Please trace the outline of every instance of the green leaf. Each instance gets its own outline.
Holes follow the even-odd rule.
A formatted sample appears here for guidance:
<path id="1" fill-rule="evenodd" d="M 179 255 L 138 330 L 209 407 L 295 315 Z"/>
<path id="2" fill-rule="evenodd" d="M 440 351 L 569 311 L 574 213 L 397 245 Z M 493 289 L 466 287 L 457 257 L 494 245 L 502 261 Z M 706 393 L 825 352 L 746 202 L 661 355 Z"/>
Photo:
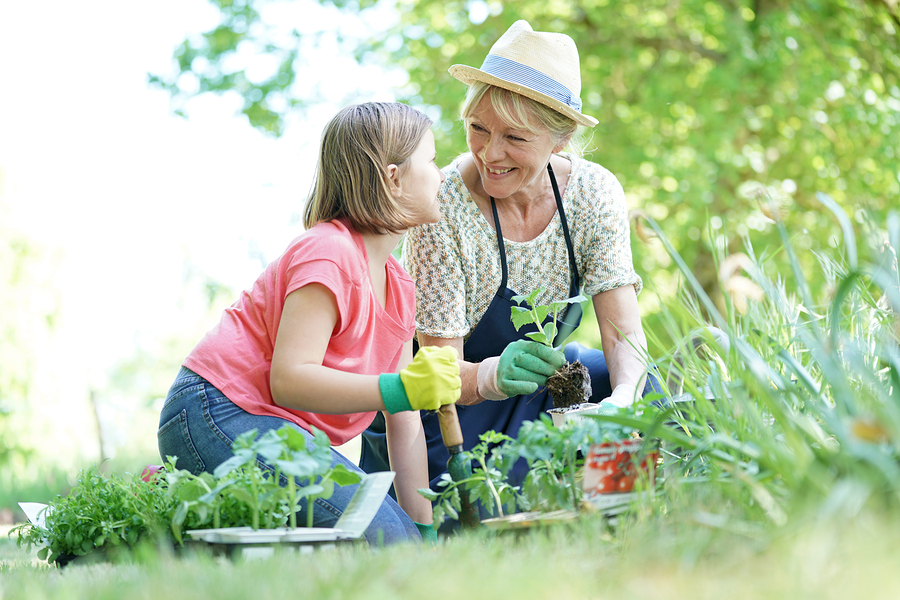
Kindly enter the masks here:
<path id="1" fill-rule="evenodd" d="M 266 462 L 271 462 L 281 456 L 285 448 L 282 439 L 275 430 L 269 430 L 254 442 L 253 449 L 258 455 L 263 457 Z"/>
<path id="2" fill-rule="evenodd" d="M 342 464 L 337 464 L 329 476 L 337 485 L 342 486 L 357 484 L 362 480 L 362 475 L 355 471 L 350 470 Z"/>
<path id="3" fill-rule="evenodd" d="M 238 455 L 236 454 L 224 462 L 219 465 L 214 469 L 213 474 L 216 478 L 222 478 L 243 466 L 249 462 L 248 458 L 246 454 Z M 251 456 L 250 460 L 255 459 L 255 456 Z"/>
<path id="4" fill-rule="evenodd" d="M 284 426 L 279 431 L 280 434 L 286 442 L 288 448 L 292 451 L 306 451 L 306 438 L 300 432 L 293 428 L 288 426 Z"/>
<path id="5" fill-rule="evenodd" d="M 569 298 L 565 300 L 552 302 L 549 306 L 552 311 L 556 313 L 560 312 L 563 309 L 570 304 L 580 303 L 584 302 L 588 300 L 588 298 L 584 296 L 579 294 L 579 295 Z"/>
<path id="6" fill-rule="evenodd" d="M 551 345 L 546 335 L 542 332 L 534 332 L 528 333 L 525 336 L 535 341 L 548 345 Z"/>
<path id="7" fill-rule="evenodd" d="M 544 325 L 543 329 L 544 337 L 550 344 L 555 339 L 557 332 L 557 328 L 556 324 L 552 322 L 549 322 Z"/>
<path id="8" fill-rule="evenodd" d="M 534 323 L 530 309 L 518 307 L 511 307 L 511 319 L 514 326 L 517 331 L 523 326 Z"/>
<path id="9" fill-rule="evenodd" d="M 257 498 L 251 494 L 251 492 L 246 489 L 236 486 L 230 489 L 230 494 L 240 501 L 243 502 L 249 506 L 257 506 Z"/>
<path id="10" fill-rule="evenodd" d="M 533 307 L 534 311 L 536 314 L 535 325 L 539 327 L 545 321 L 547 317 L 550 313 L 550 307 L 541 305 Z"/>
<path id="11" fill-rule="evenodd" d="M 315 497 L 321 497 L 321 494 L 326 490 L 323 486 L 319 484 L 314 484 L 298 488 L 297 493 L 298 499 L 308 497 L 310 496 Z"/>
<path id="12" fill-rule="evenodd" d="M 420 488 L 416 491 L 428 500 L 434 502 L 439 496 L 439 494 L 429 488 Z"/>
<path id="13" fill-rule="evenodd" d="M 312 478 L 321 474 L 320 463 L 303 450 L 302 452 L 292 452 L 291 460 L 278 460 L 274 462 L 284 474 L 295 477 L 304 478 Z"/>

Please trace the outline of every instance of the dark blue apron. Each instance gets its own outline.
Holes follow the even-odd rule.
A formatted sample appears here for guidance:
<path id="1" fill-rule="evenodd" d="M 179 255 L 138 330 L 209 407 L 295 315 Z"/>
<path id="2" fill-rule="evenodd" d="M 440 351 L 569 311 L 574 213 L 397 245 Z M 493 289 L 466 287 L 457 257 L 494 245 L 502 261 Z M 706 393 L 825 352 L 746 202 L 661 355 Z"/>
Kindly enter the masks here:
<path id="1" fill-rule="evenodd" d="M 497 238 L 502 271 L 501 282 L 489 307 L 464 344 L 464 359 L 469 362 L 478 363 L 489 357 L 499 356 L 510 342 L 525 338 L 525 334 L 538 330 L 534 325 L 524 326 L 517 331 L 511 322 L 511 308 L 518 305 L 511 299 L 519 294 L 507 287 L 508 271 L 504 241 L 494 199 L 490 198 Z M 485 401 L 473 406 L 457 405 L 457 411 L 464 438 L 463 450 L 469 450 L 479 443 L 479 435 L 490 430 L 504 433 L 514 438 L 523 422 L 537 419 L 540 414 L 553 407 L 552 399 L 546 389 L 542 388 L 532 394 L 513 397 L 500 401 Z M 436 413 L 422 411 L 422 419 L 428 451 L 429 476 L 432 489 L 436 489 L 441 474 L 445 472 L 449 454 L 443 443 Z M 380 413 L 373 425 L 363 433 L 360 466 L 366 472 L 389 470 L 383 419 Z M 581 282 L 562 201 L 552 167 L 547 165 L 566 243 L 571 279 L 569 297 L 579 295 Z M 576 328 L 580 322 L 582 313 L 580 304 L 571 304 L 562 321 Z M 521 483 L 528 469 L 523 459 L 514 466 L 509 475 L 510 482 L 514 485 Z M 597 354 L 598 368 L 605 372 L 608 390 L 608 373 L 600 351 L 590 351 Z M 524 290 L 526 294 L 534 290 Z"/>

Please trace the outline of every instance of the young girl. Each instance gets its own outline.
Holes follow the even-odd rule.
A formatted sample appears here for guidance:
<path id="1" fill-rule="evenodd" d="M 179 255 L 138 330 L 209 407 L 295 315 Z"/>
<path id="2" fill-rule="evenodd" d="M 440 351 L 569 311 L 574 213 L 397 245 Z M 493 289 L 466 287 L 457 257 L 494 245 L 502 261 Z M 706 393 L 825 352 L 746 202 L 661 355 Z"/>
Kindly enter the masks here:
<path id="1" fill-rule="evenodd" d="M 459 398 L 460 382 L 456 351 L 448 348 L 428 348 L 411 358 L 414 329 L 414 289 L 411 280 L 391 254 L 406 228 L 440 220 L 436 197 L 443 175 L 435 164 L 434 140 L 428 117 L 405 105 L 393 103 L 367 103 L 344 108 L 328 124 L 323 132 L 315 184 L 305 212 L 305 230 L 224 313 L 218 325 L 208 332 L 185 360 L 162 409 L 158 438 L 161 457 L 178 456 L 177 466 L 194 472 L 211 471 L 232 456 L 232 442 L 242 433 L 255 428 L 259 435 L 288 423 L 312 440 L 311 427 L 326 431 L 333 445 L 341 445 L 364 431 L 379 410 L 385 412 L 397 503 L 387 496 L 365 535 L 369 543 L 387 543 L 433 535 L 431 503 L 415 491 L 428 485 L 426 447 L 418 411 L 452 403 Z M 358 486 L 337 487 L 328 501 L 316 500 L 315 526 L 333 527 Z M 358 471 L 357 466 L 333 450 L 333 461 Z M 307 508 L 303 500 L 298 520 L 305 518 Z"/>

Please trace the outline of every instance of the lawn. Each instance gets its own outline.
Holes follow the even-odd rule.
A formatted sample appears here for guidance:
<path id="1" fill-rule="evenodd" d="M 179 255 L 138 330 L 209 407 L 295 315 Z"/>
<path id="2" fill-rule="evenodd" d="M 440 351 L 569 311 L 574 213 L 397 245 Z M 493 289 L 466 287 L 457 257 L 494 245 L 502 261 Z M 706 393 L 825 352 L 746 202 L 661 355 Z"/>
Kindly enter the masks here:
<path id="1" fill-rule="evenodd" d="M 599 518 L 585 518 L 574 526 L 560 526 L 518 537 L 472 533 L 444 541 L 436 548 L 406 545 L 380 549 L 352 547 L 301 555 L 288 553 L 261 560 L 234 561 L 205 554 L 177 556 L 147 550 L 125 563 L 50 567 L 19 550 L 9 540 L 0 544 L 0 599 L 81 599 L 90 600 L 182 598 L 227 600 L 258 597 L 336 599 L 364 598 L 419 599 L 434 596 L 444 598 L 651 598 L 657 600 L 688 598 L 880 599 L 900 597 L 896 542 L 899 532 L 897 516 L 865 513 L 771 531 L 736 532 L 704 523 L 688 510 L 681 514 L 636 515 L 613 531 Z M 728 523 L 728 529 L 740 529 L 740 524 Z"/>
<path id="2" fill-rule="evenodd" d="M 748 239 L 746 253 L 721 257 L 723 290 L 733 289 L 722 311 L 699 285 L 671 246 L 667 246 L 684 278 L 684 287 L 663 320 L 674 338 L 704 326 L 715 325 L 728 337 L 725 346 L 709 338 L 652 358 L 670 382 L 694 399 L 677 408 L 632 410 L 595 419 L 639 431 L 648 439 L 661 439 L 667 449 L 655 499 L 638 504 L 612 523 L 596 513 L 582 512 L 578 520 L 516 535 L 478 529 L 441 540 L 435 548 L 409 544 L 385 548 L 347 547 L 301 555 L 286 553 L 262 560 L 233 560 L 196 550 L 181 553 L 139 546 L 134 554 L 119 561 L 59 568 L 45 564 L 4 537 L 0 543 L 0 600 L 34 598 L 92 599 L 301 597 L 306 598 L 467 598 L 790 598 L 900 598 L 900 392 L 900 292 L 897 251 L 900 246 L 900 218 L 892 214 L 883 231 L 873 225 L 859 248 L 849 219 L 824 195 L 821 202 L 835 214 L 845 235 L 842 247 L 815 255 L 822 271 L 811 278 L 801 270 L 786 230 L 776 222 L 793 273 L 769 273 L 767 255 L 756 255 Z M 741 277 L 742 287 L 728 287 L 728 277 Z M 510 493 L 511 502 L 534 500 Z M 483 473 L 493 468 L 485 454 Z"/>

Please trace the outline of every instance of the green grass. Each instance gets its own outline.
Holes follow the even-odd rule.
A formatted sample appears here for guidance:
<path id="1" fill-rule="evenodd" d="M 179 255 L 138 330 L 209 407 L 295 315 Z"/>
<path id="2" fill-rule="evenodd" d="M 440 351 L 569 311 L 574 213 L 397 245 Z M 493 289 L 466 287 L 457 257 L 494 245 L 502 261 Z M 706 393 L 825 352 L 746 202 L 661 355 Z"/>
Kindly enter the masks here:
<path id="1" fill-rule="evenodd" d="M 771 251 L 757 252 L 748 239 L 740 274 L 763 294 L 710 298 L 674 251 L 670 251 L 685 284 L 660 317 L 666 331 L 649 332 L 663 339 L 680 339 L 700 326 L 715 325 L 728 334 L 730 350 L 710 342 L 696 349 L 689 345 L 652 358 L 665 375 L 684 374 L 684 391 L 696 399 L 678 411 L 615 418 L 663 441 L 670 450 L 658 500 L 636 507 L 613 527 L 596 515 L 585 515 L 574 524 L 516 535 L 477 531 L 443 541 L 435 548 L 406 545 L 380 549 L 356 547 L 302 555 L 285 554 L 261 561 L 233 561 L 201 554 L 143 551 L 125 562 L 55 568 L 35 560 L 8 542 L 0 542 L 0 600 L 11 598 L 241 598 L 266 596 L 316 598 L 593 598 L 828 599 L 900 597 L 900 572 L 896 547 L 900 526 L 900 296 L 897 251 L 900 246 L 900 218 L 892 214 L 884 225 L 862 223 L 866 233 L 859 242 L 851 222 L 827 197 L 820 198 L 840 223 L 845 237 L 839 249 L 824 248 L 817 255 L 820 273 L 801 272 L 789 232 L 776 223 L 792 273 L 772 273 Z M 706 400 L 703 386 L 713 391 L 715 401 Z M 732 257 L 721 255 L 722 266 Z"/>
<path id="2" fill-rule="evenodd" d="M 565 525 L 521 536 L 470 534 L 446 541 L 436 548 L 404 545 L 381 549 L 353 547 L 302 555 L 283 554 L 262 560 L 232 561 L 203 554 L 176 557 L 152 552 L 130 562 L 71 566 L 61 569 L 33 563 L 10 544 L 0 545 L 0 598 L 96 600 L 183 598 L 227 600 L 259 597 L 335 599 L 510 598 L 650 598 L 657 600 L 684 598 L 773 598 L 796 599 L 897 598 L 900 591 L 895 549 L 899 526 L 895 515 L 868 513 L 797 528 L 782 529 L 779 536 L 769 531 L 735 532 L 728 529 L 699 524 L 690 512 L 638 517 L 611 533 L 599 519 L 583 519 L 575 530 Z"/>

